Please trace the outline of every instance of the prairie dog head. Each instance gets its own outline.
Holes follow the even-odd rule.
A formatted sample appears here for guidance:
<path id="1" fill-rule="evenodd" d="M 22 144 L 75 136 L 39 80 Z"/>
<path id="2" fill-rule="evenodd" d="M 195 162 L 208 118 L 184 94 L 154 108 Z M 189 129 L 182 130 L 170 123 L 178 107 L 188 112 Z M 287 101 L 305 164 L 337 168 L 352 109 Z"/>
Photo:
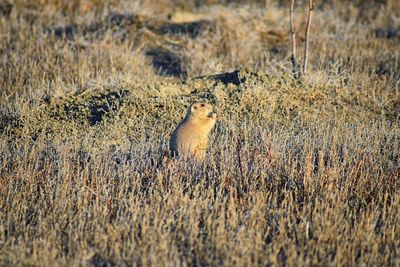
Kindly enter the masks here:
<path id="1" fill-rule="evenodd" d="M 214 119 L 216 118 L 216 113 L 215 115 L 214 109 L 212 105 L 205 102 L 195 102 L 189 107 L 188 114 L 192 117 L 193 117 L 201 119 L 205 119 L 209 118 Z"/>

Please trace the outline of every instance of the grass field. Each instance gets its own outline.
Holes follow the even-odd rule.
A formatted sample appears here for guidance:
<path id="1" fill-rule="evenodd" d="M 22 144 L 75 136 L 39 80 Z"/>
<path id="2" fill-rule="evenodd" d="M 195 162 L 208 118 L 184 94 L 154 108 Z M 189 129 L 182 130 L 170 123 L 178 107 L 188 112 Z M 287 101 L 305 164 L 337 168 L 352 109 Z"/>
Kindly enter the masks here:
<path id="1" fill-rule="evenodd" d="M 0 3 L 0 266 L 385 266 L 400 266 L 400 1 L 316 1 L 310 44 L 309 74 L 295 81 L 291 74 L 288 1 L 234 1 L 204 0 L 200 1 L 48 0 L 14 0 Z M 211 134 L 206 161 L 201 165 L 178 161 L 168 165 L 157 164 L 173 129 L 182 118 L 191 102 L 205 99 L 216 107 L 219 119 Z M 295 21 L 301 53 L 307 15 L 306 3 L 299 1 L 296 10 Z"/>

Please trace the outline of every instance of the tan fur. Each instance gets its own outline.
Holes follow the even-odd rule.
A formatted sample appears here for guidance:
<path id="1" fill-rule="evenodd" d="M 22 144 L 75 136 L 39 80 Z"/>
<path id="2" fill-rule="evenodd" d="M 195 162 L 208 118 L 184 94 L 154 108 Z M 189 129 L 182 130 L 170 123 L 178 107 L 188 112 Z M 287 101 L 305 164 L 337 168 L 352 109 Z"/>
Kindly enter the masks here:
<path id="1" fill-rule="evenodd" d="M 216 114 L 214 113 L 212 105 L 205 102 L 194 102 L 189 108 L 185 117 L 173 132 L 170 141 L 170 147 L 171 155 L 177 157 L 182 158 L 192 157 L 198 161 L 203 161 L 205 157 L 208 143 L 208 135 L 216 122 Z"/>

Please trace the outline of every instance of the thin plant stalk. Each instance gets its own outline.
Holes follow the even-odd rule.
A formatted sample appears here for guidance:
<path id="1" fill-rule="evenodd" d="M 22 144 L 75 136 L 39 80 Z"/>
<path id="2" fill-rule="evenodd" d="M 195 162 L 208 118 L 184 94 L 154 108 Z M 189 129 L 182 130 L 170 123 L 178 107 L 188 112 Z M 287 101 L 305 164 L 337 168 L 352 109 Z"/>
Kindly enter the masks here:
<path id="1" fill-rule="evenodd" d="M 303 68 L 303 75 L 306 75 L 307 71 L 308 57 L 309 42 L 309 38 L 311 30 L 312 19 L 313 9 L 313 0 L 309 0 L 309 10 L 307 24 L 306 32 L 305 37 L 304 57 Z"/>
<path id="2" fill-rule="evenodd" d="M 293 25 L 293 16 L 294 10 L 295 0 L 291 0 L 290 13 L 290 29 L 291 35 L 292 53 L 291 59 L 292 63 L 292 69 L 293 75 L 295 79 L 298 78 L 299 74 L 298 69 L 296 58 L 296 34 Z"/>

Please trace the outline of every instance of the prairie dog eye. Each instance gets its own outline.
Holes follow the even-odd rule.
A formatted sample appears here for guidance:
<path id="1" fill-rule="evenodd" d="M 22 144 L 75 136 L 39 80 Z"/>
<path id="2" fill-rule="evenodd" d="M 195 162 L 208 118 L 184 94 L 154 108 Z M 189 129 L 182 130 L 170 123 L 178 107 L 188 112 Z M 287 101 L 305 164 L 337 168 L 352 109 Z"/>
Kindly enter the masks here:
<path id="1" fill-rule="evenodd" d="M 202 102 L 201 107 L 205 107 L 205 104 L 203 103 Z"/>

